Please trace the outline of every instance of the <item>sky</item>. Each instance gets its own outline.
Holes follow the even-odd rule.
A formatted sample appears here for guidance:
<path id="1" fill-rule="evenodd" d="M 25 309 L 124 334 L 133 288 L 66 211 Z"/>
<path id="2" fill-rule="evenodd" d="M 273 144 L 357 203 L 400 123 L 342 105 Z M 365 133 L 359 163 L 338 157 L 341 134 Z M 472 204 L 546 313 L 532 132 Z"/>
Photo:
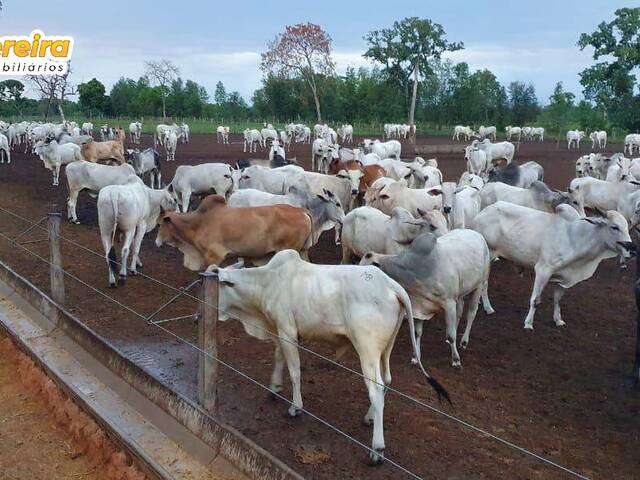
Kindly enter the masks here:
<path id="1" fill-rule="evenodd" d="M 238 90 L 248 102 L 255 89 L 259 88 L 262 75 L 259 69 L 260 54 L 271 40 L 288 25 L 309 21 L 320 25 L 331 35 L 338 73 L 344 73 L 347 67 L 371 66 L 361 55 L 367 49 L 363 37 L 369 31 L 390 26 L 394 21 L 409 16 L 428 18 L 443 25 L 449 40 L 465 42 L 465 49 L 448 55 L 452 60 L 468 62 L 472 70 L 487 68 L 494 72 L 503 84 L 516 80 L 534 83 L 540 102 L 546 103 L 557 81 L 562 81 L 567 89 L 579 95 L 581 91 L 578 73 L 593 62 L 590 51 L 581 52 L 575 45 L 581 32 L 592 32 L 600 22 L 612 20 L 616 8 L 638 6 L 638 1 L 608 0 L 543 0 L 510 2 L 475 0 L 471 1 L 341 0 L 324 0 L 316 2 L 242 0 L 241 4 L 229 1 L 186 0 L 175 2 L 139 0 L 82 3 L 56 0 L 3 0 L 4 7 L 0 17 L 1 35 L 27 35 L 37 27 L 49 35 L 72 35 L 75 41 L 72 63 L 74 83 L 80 83 L 96 77 L 109 88 L 122 76 L 136 79 L 143 74 L 145 60 L 167 58 L 179 67 L 182 78 L 191 79 L 205 86 L 212 99 L 216 82 L 222 81 L 228 91 Z"/>

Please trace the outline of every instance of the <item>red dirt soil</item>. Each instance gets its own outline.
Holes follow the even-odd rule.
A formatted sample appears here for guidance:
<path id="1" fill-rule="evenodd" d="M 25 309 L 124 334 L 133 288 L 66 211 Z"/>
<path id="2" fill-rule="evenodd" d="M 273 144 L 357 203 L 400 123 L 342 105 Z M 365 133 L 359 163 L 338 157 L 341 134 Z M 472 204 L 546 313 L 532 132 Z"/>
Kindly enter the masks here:
<path id="1" fill-rule="evenodd" d="M 467 351 L 461 352 L 463 368 L 452 369 L 441 317 L 427 324 L 423 338 L 423 361 L 450 393 L 455 406 L 439 405 L 417 369 L 409 365 L 411 347 L 406 326 L 400 332 L 392 358 L 393 387 L 545 457 L 594 478 L 637 478 L 640 471 L 640 393 L 629 384 L 635 338 L 635 309 L 632 296 L 634 265 L 622 271 L 614 259 L 603 262 L 593 278 L 569 290 L 563 299 L 565 329 L 553 325 L 551 289 L 545 291 L 532 333 L 522 329 L 532 283 L 530 272 L 520 277 L 503 261 L 493 265 L 489 291 L 496 313 L 489 317 L 479 312 Z M 386 397 L 385 419 L 386 455 L 421 477 L 461 479 L 507 478 L 518 479 L 569 477 L 562 472 L 390 393 Z M 350 478 L 393 479 L 406 476 L 388 463 L 378 468 L 368 467 L 364 451 L 308 416 L 292 420 L 283 417 L 287 406 L 227 369 L 221 368 L 220 417 L 310 479 Z M 87 324 L 173 388 L 194 398 L 197 358 L 194 350 L 66 277 L 67 306 Z M 301 353 L 303 398 L 306 408 L 369 446 L 372 432 L 362 421 L 369 403 L 362 379 L 308 354 Z M 66 213 L 66 181 L 63 173 L 59 187 L 51 187 L 51 175 L 33 155 L 14 153 L 12 165 L 0 165 L 0 207 L 36 221 L 53 209 Z M 147 316 L 176 293 L 141 277 L 131 277 L 124 288 L 108 290 L 105 260 L 63 242 L 64 267 L 85 281 Z M 267 385 L 272 368 L 272 346 L 248 337 L 235 321 L 220 326 L 221 358 Z M 163 179 L 170 180 L 177 165 L 217 161 L 229 162 L 244 158 L 240 136 L 232 136 L 232 145 L 217 145 L 213 135 L 194 135 L 190 144 L 179 144 L 175 163 L 163 163 Z M 555 142 L 523 143 L 516 154 L 517 161 L 535 160 L 544 165 L 546 180 L 552 188 L 567 188 L 579 152 L 556 148 Z M 171 247 L 155 248 L 155 232 L 145 238 L 141 254 L 145 273 L 180 288 L 197 278 L 183 267 L 181 255 Z M 77 210 L 82 225 L 63 224 L 62 234 L 101 254 L 95 200 L 82 193 Z M 0 258 L 48 292 L 48 266 L 0 238 Z M 340 252 L 333 242 L 333 232 L 327 232 L 310 254 L 316 263 L 339 263 Z M 459 153 L 437 156 L 446 180 L 455 180 L 464 169 L 462 145 Z M 0 232 L 14 237 L 29 226 L 0 210 Z M 156 317 L 168 318 L 195 312 L 195 301 L 181 299 Z M 165 323 L 174 333 L 193 341 L 197 335 L 194 321 Z M 291 153 L 309 167 L 310 145 L 294 146 Z M 48 259 L 47 241 L 24 245 Z M 449 138 L 418 138 L 419 144 L 452 143 Z M 24 241 L 46 238 L 46 232 L 35 229 L 24 237 Z M 305 345 L 330 357 L 333 353 L 324 345 L 313 343 Z M 352 354 L 342 362 L 359 371 L 358 359 Z M 142 145 L 148 147 L 152 138 L 145 136 Z M 619 151 L 620 145 L 611 145 L 607 151 Z M 290 396 L 288 381 L 284 394 Z"/>

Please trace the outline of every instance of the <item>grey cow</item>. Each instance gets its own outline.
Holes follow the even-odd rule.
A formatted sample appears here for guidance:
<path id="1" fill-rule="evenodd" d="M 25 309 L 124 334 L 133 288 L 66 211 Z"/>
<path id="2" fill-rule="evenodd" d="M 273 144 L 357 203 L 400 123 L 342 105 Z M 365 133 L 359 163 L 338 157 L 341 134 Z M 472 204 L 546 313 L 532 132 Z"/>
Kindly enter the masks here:
<path id="1" fill-rule="evenodd" d="M 466 229 L 456 229 L 437 239 L 432 233 L 421 234 L 406 251 L 396 255 L 386 255 L 367 253 L 361 261 L 361 265 L 375 265 L 405 288 L 410 297 L 416 322 L 416 336 L 419 354 L 421 336 L 424 322 L 440 312 L 444 311 L 446 326 L 446 341 L 450 344 L 452 355 L 452 364 L 455 368 L 461 365 L 460 358 L 457 348 L 457 327 L 463 311 L 465 297 L 470 296 L 465 331 L 460 344 L 463 349 L 468 345 L 471 328 L 477 312 L 479 302 L 482 297 L 484 309 L 488 315 L 494 312 L 489 300 L 487 291 L 490 268 L 490 253 L 484 238 L 477 232 Z"/>

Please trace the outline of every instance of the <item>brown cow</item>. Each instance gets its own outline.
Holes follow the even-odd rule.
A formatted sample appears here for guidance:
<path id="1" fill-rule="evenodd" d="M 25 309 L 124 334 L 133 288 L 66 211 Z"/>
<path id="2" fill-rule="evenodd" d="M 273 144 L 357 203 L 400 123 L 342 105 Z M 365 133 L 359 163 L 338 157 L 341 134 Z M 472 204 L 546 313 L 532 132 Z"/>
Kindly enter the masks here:
<path id="1" fill-rule="evenodd" d="M 101 160 L 114 160 L 121 164 L 125 163 L 123 144 L 118 140 L 98 142 L 91 139 L 81 144 L 81 154 L 85 160 L 95 163 Z"/>
<path id="2" fill-rule="evenodd" d="M 236 255 L 242 259 L 247 258 L 257 265 L 265 264 L 275 252 L 287 249 L 297 250 L 306 260 L 312 241 L 312 222 L 309 212 L 304 209 L 283 204 L 257 207 L 229 207 L 223 197 L 218 195 L 210 195 L 205 198 L 194 212 L 180 213 L 173 211 L 162 211 L 160 225 L 156 241 L 157 246 L 167 243 L 179 249 L 184 254 L 183 263 L 186 268 L 196 271 L 200 271 L 213 264 L 220 265 L 229 254 Z"/>
<path id="3" fill-rule="evenodd" d="M 114 130 L 115 141 L 119 141 L 123 146 L 126 139 L 125 131 L 124 130 L 121 126 L 118 126 L 112 130 Z"/>

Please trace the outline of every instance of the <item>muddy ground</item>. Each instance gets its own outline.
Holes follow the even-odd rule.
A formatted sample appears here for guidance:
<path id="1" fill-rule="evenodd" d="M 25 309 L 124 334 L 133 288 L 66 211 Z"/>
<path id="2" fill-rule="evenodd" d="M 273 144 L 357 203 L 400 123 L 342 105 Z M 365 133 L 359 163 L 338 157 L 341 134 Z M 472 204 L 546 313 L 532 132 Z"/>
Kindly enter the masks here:
<path id="1" fill-rule="evenodd" d="M 551 290 L 545 291 L 532 333 L 522 329 L 532 282 L 530 272 L 521 277 L 502 261 L 492 267 L 490 293 L 496 313 L 489 317 L 479 311 L 468 349 L 461 353 L 463 368 L 452 369 L 441 317 L 427 324 L 423 340 L 424 363 L 450 393 L 455 406 L 439 404 L 417 370 L 409 365 L 410 347 L 407 328 L 402 328 L 392 358 L 393 387 L 545 457 L 594 478 L 636 479 L 640 471 L 640 393 L 629 384 L 635 335 L 635 312 L 632 295 L 635 266 L 621 271 L 615 258 L 602 263 L 593 278 L 569 290 L 563 299 L 565 329 L 552 323 Z M 390 393 L 385 408 L 386 455 L 421 477 L 461 479 L 508 478 L 512 479 L 563 478 L 568 475 Z M 220 389 L 220 417 L 307 477 L 317 479 L 344 478 L 394 479 L 406 476 L 388 463 L 378 469 L 367 466 L 365 451 L 308 416 L 293 420 L 285 418 L 286 405 L 224 367 Z M 125 353 L 178 390 L 195 397 L 196 351 L 67 277 L 67 306 L 101 335 L 118 345 Z M 362 379 L 302 352 L 302 382 L 305 407 L 369 446 L 371 431 L 361 422 L 369 404 Z M 67 190 L 63 173 L 59 187 L 51 187 L 51 175 L 33 155 L 14 153 L 12 165 L 0 165 L 0 207 L 35 221 L 53 210 L 65 212 Z M 105 260 L 63 241 L 64 266 L 68 271 L 145 316 L 151 313 L 176 293 L 141 277 L 131 278 L 124 289 L 108 290 Z M 221 325 L 221 358 L 267 385 L 272 363 L 272 345 L 249 338 L 235 322 Z M 214 135 L 194 135 L 190 144 L 178 146 L 176 163 L 163 163 L 163 177 L 169 181 L 177 165 L 216 161 L 234 161 L 244 157 L 239 136 L 232 136 L 232 145 L 216 145 Z M 546 143 L 522 143 L 515 157 L 519 161 L 535 160 L 544 165 L 546 180 L 553 188 L 567 188 L 578 153 Z M 145 238 L 141 255 L 145 273 L 178 288 L 189 284 L 197 275 L 183 268 L 180 254 L 170 247 L 155 248 L 153 232 Z M 82 225 L 63 224 L 62 234 L 101 254 L 95 200 L 83 193 L 80 197 L 78 211 Z M 49 266 L 0 238 L 0 257 L 47 291 Z M 313 262 L 338 263 L 341 254 L 333 242 L 333 232 L 328 232 L 310 254 Z M 446 180 L 455 180 L 464 168 L 461 143 L 459 153 L 437 155 Z M 29 226 L 0 210 L 0 232 L 14 236 Z M 156 317 L 169 318 L 194 312 L 195 302 L 183 298 Z M 163 324 L 189 341 L 196 338 L 196 324 L 189 320 Z M 295 146 L 291 153 L 308 166 L 310 146 Z M 23 245 L 48 259 L 47 242 L 34 242 Z M 20 239 L 29 242 L 46 238 L 46 233 L 35 229 Z M 452 143 L 449 138 L 418 138 L 419 144 Z M 322 344 L 305 345 L 329 356 L 332 352 Z M 342 362 L 359 371 L 354 354 Z M 622 146 L 612 144 L 607 151 L 616 152 Z M 143 145 L 150 145 L 151 137 L 143 137 Z"/>

